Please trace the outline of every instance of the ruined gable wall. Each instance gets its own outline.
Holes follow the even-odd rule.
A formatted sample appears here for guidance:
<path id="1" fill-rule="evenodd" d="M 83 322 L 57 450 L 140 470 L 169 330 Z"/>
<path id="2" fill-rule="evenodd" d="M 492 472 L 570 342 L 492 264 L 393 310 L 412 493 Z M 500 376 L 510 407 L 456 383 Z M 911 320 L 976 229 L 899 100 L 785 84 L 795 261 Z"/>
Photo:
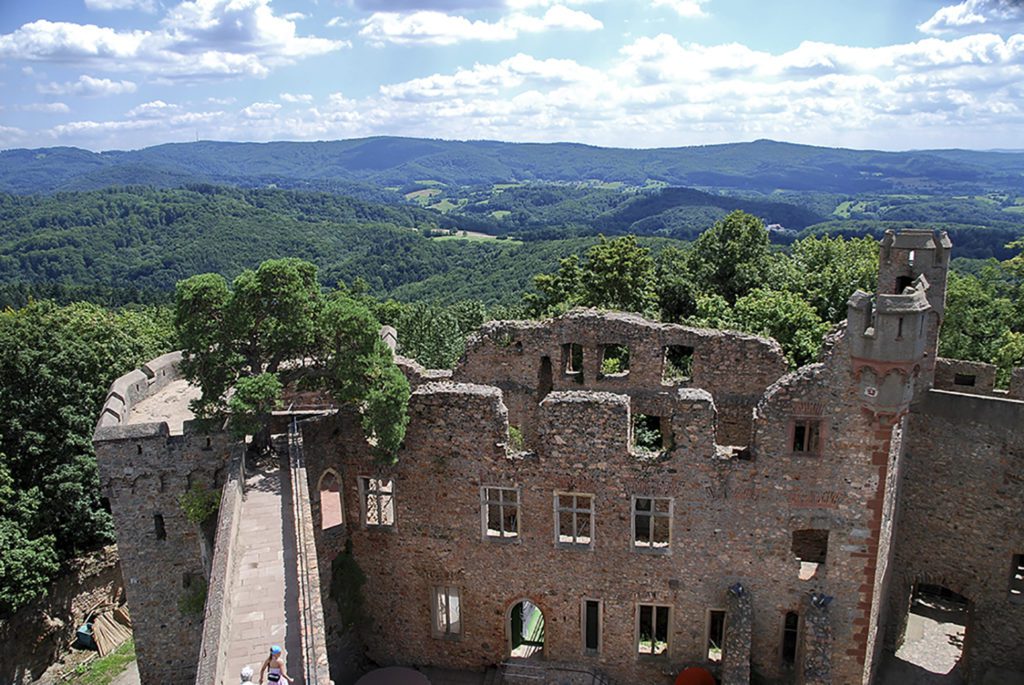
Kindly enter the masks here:
<path id="1" fill-rule="evenodd" d="M 634 412 L 649 414 L 644 404 L 659 393 L 671 393 L 680 387 L 708 389 L 718 409 L 718 443 L 746 446 L 749 442 L 752 410 L 766 388 L 786 371 L 786 362 L 777 342 L 747 334 L 694 328 L 653 322 L 631 314 L 578 310 L 546 322 L 496 322 L 485 325 L 478 334 L 470 339 L 466 352 L 454 371 L 453 380 L 493 385 L 502 388 L 513 426 L 518 425 L 528 434 L 535 407 L 541 399 L 540 374 L 543 357 L 551 361 L 551 390 L 593 390 L 630 394 Z M 693 348 L 693 366 L 690 379 L 664 381 L 664 358 L 667 345 Z M 601 373 L 602 348 L 607 345 L 626 345 L 629 349 L 629 373 L 610 377 Z M 573 342 L 583 346 L 583 366 L 580 374 L 567 373 L 566 345 Z"/>
<path id="2" fill-rule="evenodd" d="M 509 455 L 506 450 L 508 411 L 499 388 L 465 384 L 425 384 L 411 397 L 409 430 L 396 466 L 376 466 L 351 418 L 344 415 L 305 426 L 304 441 L 311 489 L 324 469 L 333 468 L 342 476 L 348 538 L 368 581 L 361 596 L 374 626 L 363 634 L 371 657 L 381 663 L 414 663 L 479 669 L 507 658 L 507 611 L 524 597 L 541 607 L 547 620 L 545 658 L 594 665 L 627 682 L 661 682 L 684 665 L 706 662 L 706 611 L 727 608 L 726 587 L 739 581 L 748 589 L 753 606 L 752 661 L 764 681 L 782 682 L 794 675 L 779 659 L 784 614 L 805 604 L 810 591 L 819 589 L 835 596 L 834 682 L 860 682 L 853 621 L 872 552 L 865 510 L 878 474 L 871 455 L 852 457 L 860 442 L 842 437 L 846 420 L 837 416 L 832 451 L 823 458 L 794 457 L 776 444 L 791 402 L 822 403 L 836 414 L 855 402 L 850 391 L 833 391 L 828 370 L 816 367 L 778 391 L 764 411 L 775 416 L 760 432 L 759 453 L 754 461 L 722 458 L 715 446 L 716 404 L 707 392 L 682 387 L 647 398 L 669 417 L 676 447 L 665 459 L 643 460 L 629 452 L 630 401 L 623 394 L 582 392 L 579 385 L 551 393 L 534 411 L 535 456 Z M 595 540 L 593 549 L 564 549 L 555 545 L 554 491 L 595 494 Z M 656 554 L 632 549 L 632 496 L 673 497 L 671 553 Z M 488 540 L 481 531 L 481 486 L 519 487 L 521 537 L 515 542 Z M 634 639 L 637 602 L 671 605 L 671 656 L 666 660 L 637 658 Z M 362 475 L 394 478 L 398 520 L 394 530 L 362 527 L 357 478 Z M 431 588 L 455 584 L 462 594 L 464 631 L 457 641 L 431 636 Z M 813 581 L 798 580 L 800 565 L 792 553 L 792 529 L 827 527 L 831 530 L 829 558 Z M 580 615 L 583 597 L 603 601 L 603 650 L 599 656 L 583 655 Z M 320 534 L 322 569 L 343 546 L 343 533 Z M 512 340 L 507 365 L 519 364 Z M 849 418 L 859 433 L 873 430 Z"/>
<path id="3" fill-rule="evenodd" d="M 1009 585 L 1012 555 L 1024 553 L 1024 437 L 1024 402 L 932 390 L 913 408 L 908 425 L 903 488 L 896 532 L 894 567 L 885 626 L 887 644 L 894 647 L 901 639 L 913 584 L 922 582 L 943 586 L 968 598 L 971 603 L 965 646 L 966 672 L 971 682 L 981 682 L 988 668 L 1004 668 L 1024 673 L 1024 613 L 1021 604 L 1010 598 Z"/>

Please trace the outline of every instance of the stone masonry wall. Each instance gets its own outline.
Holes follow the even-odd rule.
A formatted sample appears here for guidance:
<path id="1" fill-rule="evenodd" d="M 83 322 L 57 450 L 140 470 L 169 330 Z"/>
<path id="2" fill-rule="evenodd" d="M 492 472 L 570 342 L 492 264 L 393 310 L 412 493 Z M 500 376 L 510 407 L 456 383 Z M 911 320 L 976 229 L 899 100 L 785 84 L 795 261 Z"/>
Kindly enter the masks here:
<path id="1" fill-rule="evenodd" d="M 214 553 L 211 567 L 203 625 L 203 630 L 195 683 L 199 685 L 215 682 L 220 676 L 227 662 L 229 626 L 228 620 L 232 613 L 235 598 L 230 591 L 237 573 L 238 557 L 234 549 L 240 523 L 245 484 L 245 469 L 244 450 L 239 448 L 235 450 L 226 481 L 222 488 L 216 528 Z"/>
<path id="2" fill-rule="evenodd" d="M 225 433 L 201 434 L 187 421 L 181 435 L 172 435 L 167 422 L 130 423 L 131 408 L 181 377 L 177 371 L 178 353 L 162 357 L 114 382 L 94 436 L 101 486 L 110 501 L 116 529 L 129 608 L 132 613 L 139 669 L 142 685 L 194 680 L 202 632 L 202 615 L 183 615 L 177 605 L 192 583 L 206 583 L 202 535 L 198 527 L 188 522 L 177 500 L 193 483 L 219 489 L 225 478 L 230 455 L 230 440 Z"/>
<path id="3" fill-rule="evenodd" d="M 506 395 L 522 398 L 533 390 L 516 384 L 423 383 L 413 393 L 407 437 L 395 466 L 375 464 L 353 418 L 344 414 L 305 425 L 304 442 L 311 489 L 328 468 L 341 477 L 346 527 L 318 534 L 322 567 L 350 541 L 355 559 L 368 579 L 360 596 L 373 625 L 362 632 L 370 657 L 380 663 L 432 664 L 480 669 L 507 659 L 509 610 L 524 598 L 542 608 L 546 621 L 545 658 L 598 667 L 624 682 L 665 683 L 685 665 L 710 665 L 706 648 L 708 611 L 727 609 L 727 587 L 740 581 L 751 604 L 751 658 L 754 681 L 787 683 L 801 677 L 802 668 L 781 661 L 782 630 L 786 611 L 802 612 L 812 591 L 831 595 L 832 672 L 835 683 L 860 683 L 867 650 L 865 599 L 870 604 L 883 487 L 891 427 L 882 440 L 878 422 L 863 410 L 843 344 L 826 361 L 779 381 L 758 408 L 753 460 L 736 459 L 716 446 L 717 399 L 705 390 L 661 386 L 659 367 L 657 393 L 590 392 L 575 382 L 555 386 L 532 412 L 533 453 L 508 452 Z M 594 545 L 581 548 L 559 546 L 555 537 L 555 497 L 558 492 L 594 495 Z M 632 547 L 633 497 L 671 498 L 671 546 L 662 554 Z M 518 491 L 520 535 L 513 541 L 486 537 L 482 527 L 482 487 L 508 487 Z M 658 658 L 637 655 L 635 631 L 639 604 L 671 606 L 669 655 Z M 523 335 L 523 356 L 510 340 L 508 357 L 468 353 L 454 377 L 536 374 L 536 359 L 524 360 L 532 333 Z M 668 419 L 672 449 L 659 458 L 630 451 L 630 418 L 635 404 Z M 389 529 L 364 525 L 358 478 L 379 477 L 394 482 L 397 524 Z M 457 639 L 435 637 L 431 627 L 431 590 L 444 585 L 460 588 L 463 630 Z M 801 563 L 793 554 L 793 530 L 828 529 L 828 556 L 811 579 L 800 580 Z M 826 423 L 821 454 L 797 455 L 791 451 L 791 417 L 812 415 Z M 603 648 L 598 656 L 584 653 L 581 627 L 581 601 L 601 600 Z M 647 368 L 631 343 L 631 367 L 651 375 L 662 346 L 650 346 Z M 738 343 L 758 349 L 758 339 Z M 880 465 L 875 451 L 885 449 Z"/>
<path id="4" fill-rule="evenodd" d="M 718 443 L 743 446 L 749 443 L 752 411 L 766 388 L 787 370 L 785 359 L 776 341 L 736 332 L 718 331 L 651 322 L 636 315 L 620 313 L 602 313 L 592 310 L 575 310 L 553 320 L 541 322 L 491 322 L 468 342 L 467 350 L 454 371 L 453 380 L 483 383 L 501 388 L 513 425 L 521 426 L 529 444 L 532 438 L 533 413 L 546 390 L 591 390 L 630 394 L 633 413 L 654 414 L 648 405 L 660 394 L 673 392 L 679 388 L 701 388 L 711 393 L 718 409 Z M 692 370 L 688 378 L 665 379 L 665 354 L 668 346 L 692 348 Z M 601 363 L 606 346 L 623 345 L 629 348 L 628 373 L 609 375 L 601 374 Z M 582 369 L 577 373 L 568 373 L 567 345 L 575 343 L 583 347 Z M 541 380 L 545 363 L 550 370 L 550 386 Z"/>
<path id="5" fill-rule="evenodd" d="M 965 672 L 970 682 L 985 682 L 985 673 L 1001 669 L 1015 673 L 1016 683 L 1024 679 L 1024 612 L 1019 596 L 1010 596 L 1009 587 L 1013 554 L 1024 554 L 1024 415 L 1024 402 L 933 390 L 914 407 L 909 419 L 900 512 L 897 522 L 893 577 L 883 624 L 887 644 L 893 648 L 901 640 L 913 585 L 920 582 L 942 586 L 966 597 L 970 603 L 964 650 Z"/>

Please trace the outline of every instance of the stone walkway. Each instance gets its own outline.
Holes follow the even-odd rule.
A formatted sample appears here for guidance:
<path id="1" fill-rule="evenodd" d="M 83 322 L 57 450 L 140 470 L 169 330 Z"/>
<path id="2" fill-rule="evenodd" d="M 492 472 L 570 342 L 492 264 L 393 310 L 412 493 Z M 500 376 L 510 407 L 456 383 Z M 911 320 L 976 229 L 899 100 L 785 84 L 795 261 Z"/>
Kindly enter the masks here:
<path id="1" fill-rule="evenodd" d="M 221 677 L 222 685 L 238 685 L 241 669 L 248 664 L 254 671 L 253 682 L 258 682 L 259 669 L 269 653 L 270 644 L 279 644 L 285 649 L 287 673 L 299 684 L 303 683 L 299 638 L 296 630 L 289 631 L 289 625 L 297 625 L 297 620 L 289 621 L 288 617 L 297 615 L 297 602 L 294 527 L 291 517 L 291 493 L 288 470 L 273 467 L 249 478 L 246 485 L 246 497 L 241 510 L 241 518 L 235 553 L 239 555 L 235 587 L 231 588 L 234 598 L 234 606 L 229 625 L 229 642 L 227 666 Z"/>

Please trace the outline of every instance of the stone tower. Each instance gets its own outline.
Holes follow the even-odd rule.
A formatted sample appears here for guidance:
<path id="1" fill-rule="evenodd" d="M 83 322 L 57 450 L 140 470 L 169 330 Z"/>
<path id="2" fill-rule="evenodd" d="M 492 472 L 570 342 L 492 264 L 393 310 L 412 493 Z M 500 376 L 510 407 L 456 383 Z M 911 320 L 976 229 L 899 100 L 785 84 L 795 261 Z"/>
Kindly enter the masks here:
<path id="1" fill-rule="evenodd" d="M 944 315 L 946 289 L 952 244 L 946 232 L 923 229 L 902 229 L 897 233 L 889 229 L 881 241 L 879 261 L 878 294 L 901 294 L 923 276 L 927 283 L 925 294 L 932 311 L 926 315 L 925 328 L 925 346 L 926 356 L 922 359 L 920 388 L 931 387 L 933 379 L 939 332 Z"/>

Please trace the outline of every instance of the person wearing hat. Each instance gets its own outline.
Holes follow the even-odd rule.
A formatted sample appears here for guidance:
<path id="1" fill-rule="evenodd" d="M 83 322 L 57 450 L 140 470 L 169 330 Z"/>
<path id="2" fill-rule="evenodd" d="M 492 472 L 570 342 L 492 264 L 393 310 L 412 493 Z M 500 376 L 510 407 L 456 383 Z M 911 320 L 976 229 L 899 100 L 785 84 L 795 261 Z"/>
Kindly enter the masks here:
<path id="1" fill-rule="evenodd" d="M 270 654 L 261 667 L 259 681 L 260 685 L 264 684 L 264 674 L 266 671 L 267 679 L 270 683 L 278 683 L 282 678 L 286 680 L 290 683 L 294 683 L 294 679 L 288 676 L 284 662 L 282 658 L 282 650 L 280 646 L 276 645 L 272 645 L 270 649 Z"/>

